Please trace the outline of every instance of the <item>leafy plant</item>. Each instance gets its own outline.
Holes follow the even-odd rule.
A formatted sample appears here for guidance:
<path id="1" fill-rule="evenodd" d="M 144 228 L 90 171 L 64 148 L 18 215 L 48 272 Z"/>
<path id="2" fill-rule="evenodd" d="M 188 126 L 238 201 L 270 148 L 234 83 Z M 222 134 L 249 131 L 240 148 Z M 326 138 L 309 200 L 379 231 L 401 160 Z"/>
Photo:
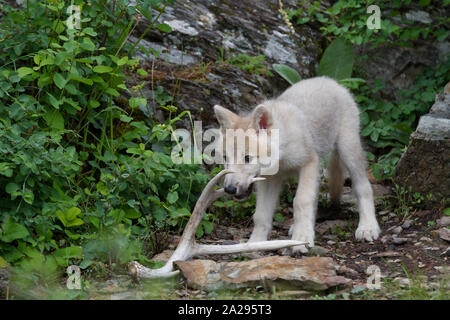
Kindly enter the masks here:
<path id="1" fill-rule="evenodd" d="M 133 58 L 134 50 L 145 50 L 138 43 L 152 27 L 164 32 L 171 32 L 169 25 L 158 23 L 158 19 L 169 1 L 124 1 L 80 0 L 73 2 L 81 7 L 81 25 L 79 29 L 69 27 L 67 9 L 70 2 L 56 1 L 26 1 L 19 11 L 7 4 L 1 5 L 0 45 L 0 258 L 17 265 L 34 255 L 50 256 L 59 267 L 81 262 L 85 268 L 105 259 L 121 264 L 133 259 L 145 261 L 144 250 L 158 250 L 158 233 L 181 230 L 188 219 L 190 211 L 209 175 L 198 165 L 180 165 L 173 163 L 170 154 L 174 143 L 171 139 L 175 125 L 184 116 L 189 116 L 188 112 L 178 112 L 171 102 L 172 98 L 159 87 L 154 97 L 167 116 L 167 122 L 161 123 L 145 115 L 154 114 L 141 90 L 145 84 L 146 71 L 140 68 L 138 59 Z M 125 41 L 141 20 L 133 17 L 138 13 L 150 21 L 149 26 L 135 42 Z M 206 216 L 198 235 L 212 230 L 211 218 Z M 108 240 L 113 247 L 103 247 Z"/>
<path id="2" fill-rule="evenodd" d="M 264 64 L 265 60 L 265 55 L 250 56 L 245 54 L 240 54 L 235 57 L 227 60 L 228 63 L 242 70 L 259 75 L 264 74 L 267 76 L 273 76 L 273 74 L 268 70 Z"/>
<path id="3" fill-rule="evenodd" d="M 400 45 L 410 45 L 410 41 L 418 39 L 428 39 L 432 37 L 438 41 L 443 41 L 448 38 L 450 32 L 446 26 L 448 25 L 448 17 L 439 17 L 433 23 L 427 24 L 419 24 L 413 21 L 407 15 L 401 14 L 412 4 L 411 0 L 402 1 L 404 0 L 389 1 L 361 0 L 347 1 L 339 0 L 329 7 L 325 8 L 321 6 L 319 1 L 307 2 L 299 2 L 298 8 L 294 9 L 287 9 L 289 18 L 299 24 L 303 24 L 315 22 L 319 24 L 323 35 L 329 37 L 342 37 L 354 44 L 358 45 L 369 43 L 374 47 L 384 44 L 388 39 L 394 39 Z M 371 5 L 375 5 L 379 6 L 382 16 L 380 29 L 369 29 L 366 24 L 368 19 L 371 14 L 366 12 L 367 8 Z M 421 10 L 427 12 L 434 12 L 436 9 L 430 1 L 421 4 Z M 443 6 L 449 6 L 447 1 Z"/>

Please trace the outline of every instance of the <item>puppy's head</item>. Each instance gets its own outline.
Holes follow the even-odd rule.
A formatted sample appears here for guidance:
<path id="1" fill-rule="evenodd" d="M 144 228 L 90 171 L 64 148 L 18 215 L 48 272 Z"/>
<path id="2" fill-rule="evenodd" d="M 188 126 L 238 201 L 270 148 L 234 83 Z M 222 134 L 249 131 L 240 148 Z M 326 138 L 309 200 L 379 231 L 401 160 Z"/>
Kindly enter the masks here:
<path id="1" fill-rule="evenodd" d="M 233 173 L 227 174 L 225 178 L 225 191 L 239 200 L 247 198 L 252 193 L 253 184 L 261 173 L 262 166 L 261 157 L 270 153 L 270 144 L 267 143 L 268 131 L 272 126 L 272 116 L 267 108 L 260 104 L 250 115 L 242 117 L 221 106 L 216 105 L 214 108 L 216 116 L 220 125 L 220 142 L 222 155 L 224 156 L 224 164 L 226 169 L 230 169 Z"/>

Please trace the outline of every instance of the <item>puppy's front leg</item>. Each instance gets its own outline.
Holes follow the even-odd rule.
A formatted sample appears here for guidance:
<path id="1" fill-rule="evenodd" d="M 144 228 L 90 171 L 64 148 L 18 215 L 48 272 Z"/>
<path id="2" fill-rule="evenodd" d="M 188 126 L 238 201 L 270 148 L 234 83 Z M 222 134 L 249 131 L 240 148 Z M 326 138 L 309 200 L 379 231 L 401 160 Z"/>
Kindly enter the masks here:
<path id="1" fill-rule="evenodd" d="M 281 190 L 282 182 L 280 178 L 272 176 L 263 181 L 257 183 L 256 209 L 253 217 L 254 225 L 254 229 L 248 242 L 265 241 L 267 240 L 272 228 L 272 221 L 274 212 L 278 203 L 279 195 Z"/>
<path id="2" fill-rule="evenodd" d="M 291 230 L 292 232 L 292 240 L 295 240 L 307 242 L 309 247 L 314 247 L 314 237 L 315 215 L 317 204 L 317 199 L 319 183 L 319 158 L 315 153 L 310 161 L 300 169 L 299 185 L 297 189 L 293 204 L 294 210 L 294 223 Z M 307 248 L 303 246 L 292 247 L 291 252 L 295 253 L 299 251 L 303 253 L 307 253 Z"/>

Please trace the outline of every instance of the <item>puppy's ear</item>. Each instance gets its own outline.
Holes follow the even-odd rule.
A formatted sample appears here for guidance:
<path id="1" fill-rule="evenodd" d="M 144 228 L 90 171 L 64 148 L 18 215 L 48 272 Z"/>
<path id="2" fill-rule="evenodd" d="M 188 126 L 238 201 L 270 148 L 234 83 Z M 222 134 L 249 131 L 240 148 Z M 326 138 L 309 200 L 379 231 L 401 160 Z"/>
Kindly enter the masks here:
<path id="1" fill-rule="evenodd" d="M 231 128 L 233 123 L 240 117 L 231 111 L 219 105 L 215 105 L 214 108 L 215 114 L 218 121 L 222 129 L 226 129 Z"/>
<path id="2" fill-rule="evenodd" d="M 270 129 L 273 123 L 272 115 L 271 114 L 269 110 L 263 105 L 258 105 L 254 110 L 252 114 L 252 123 L 253 127 L 257 130 L 266 129 Z"/>

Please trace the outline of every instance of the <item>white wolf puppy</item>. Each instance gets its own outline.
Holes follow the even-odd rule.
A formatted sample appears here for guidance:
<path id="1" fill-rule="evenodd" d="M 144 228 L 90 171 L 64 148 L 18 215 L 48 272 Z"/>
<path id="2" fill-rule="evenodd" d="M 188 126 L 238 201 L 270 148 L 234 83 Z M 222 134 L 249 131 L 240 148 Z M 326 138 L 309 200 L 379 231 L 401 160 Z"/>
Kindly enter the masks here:
<path id="1" fill-rule="evenodd" d="M 366 175 L 365 155 L 361 146 L 359 112 L 357 105 L 348 90 L 329 77 L 317 77 L 302 81 L 290 87 L 278 98 L 265 101 L 259 105 L 248 115 L 240 116 L 218 105 L 214 107 L 216 116 L 221 126 L 221 144 L 226 145 L 226 129 L 254 129 L 257 137 L 263 132 L 270 136 L 271 129 L 278 129 L 279 138 L 278 163 L 278 173 L 271 175 L 265 175 L 266 180 L 257 182 L 257 202 L 254 217 L 254 228 L 249 241 L 266 241 L 272 229 L 272 221 L 284 178 L 295 176 L 299 178 L 299 183 L 293 203 L 294 213 L 294 223 L 291 227 L 292 240 L 306 241 L 309 247 L 314 247 L 314 230 L 319 184 L 319 159 L 331 153 L 328 170 L 329 174 L 329 189 L 332 200 L 339 201 L 344 181 L 344 167 L 348 170 L 357 199 L 359 214 L 359 224 L 355 234 L 357 240 L 373 241 L 379 237 L 380 229 L 376 219 L 372 189 Z M 234 159 L 226 158 L 225 167 L 235 171 L 225 176 L 225 191 L 238 199 L 242 199 L 250 195 L 255 177 L 261 177 L 262 166 L 258 160 L 260 147 L 249 150 L 247 142 L 244 148 L 234 147 Z M 292 248 L 294 253 L 299 251 L 303 253 L 308 250 L 305 246 Z M 246 137 L 247 141 L 256 137 Z M 226 154 L 231 150 L 224 149 Z"/>

